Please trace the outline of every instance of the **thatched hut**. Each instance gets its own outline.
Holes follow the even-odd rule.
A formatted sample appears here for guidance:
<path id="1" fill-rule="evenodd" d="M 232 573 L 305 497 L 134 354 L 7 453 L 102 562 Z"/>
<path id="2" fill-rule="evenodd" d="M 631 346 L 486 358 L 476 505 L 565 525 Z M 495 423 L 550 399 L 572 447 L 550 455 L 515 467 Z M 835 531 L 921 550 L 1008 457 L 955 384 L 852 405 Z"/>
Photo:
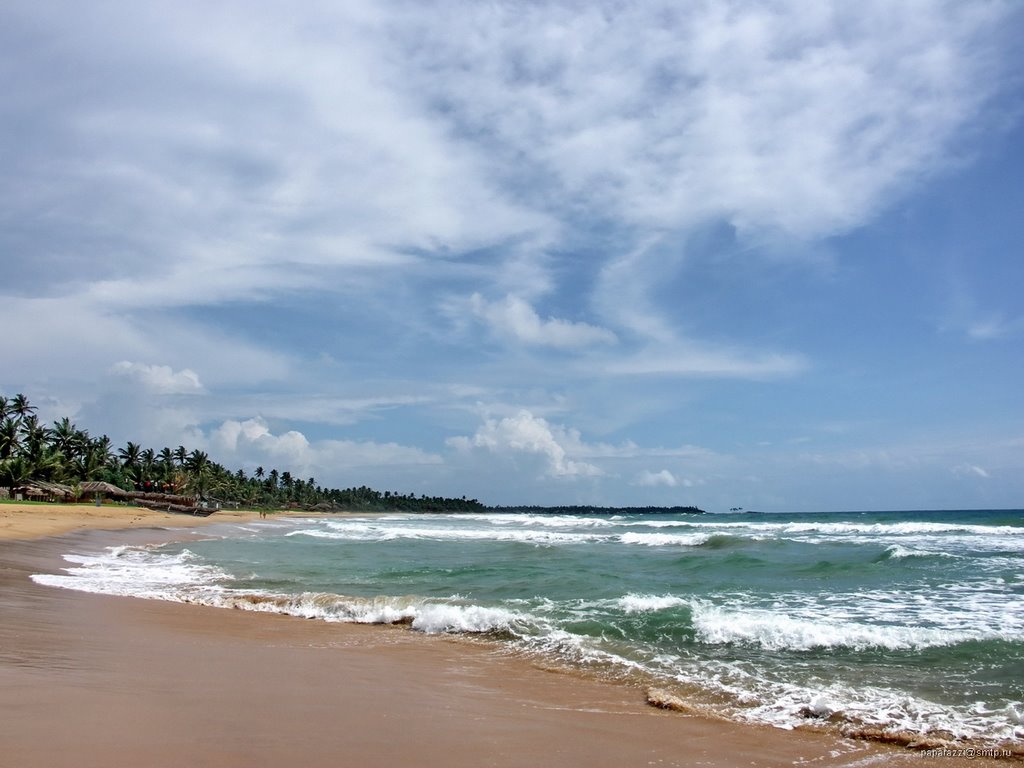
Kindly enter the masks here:
<path id="1" fill-rule="evenodd" d="M 89 497 L 93 498 L 99 503 L 116 500 L 121 501 L 127 500 L 129 496 L 128 492 L 110 483 L 101 481 L 88 481 L 80 483 L 79 488 L 83 499 Z"/>
<path id="2" fill-rule="evenodd" d="M 14 492 L 14 499 L 19 500 L 54 502 L 65 502 L 73 500 L 76 495 L 74 489 L 66 485 L 40 480 L 35 480 L 15 487 Z"/>

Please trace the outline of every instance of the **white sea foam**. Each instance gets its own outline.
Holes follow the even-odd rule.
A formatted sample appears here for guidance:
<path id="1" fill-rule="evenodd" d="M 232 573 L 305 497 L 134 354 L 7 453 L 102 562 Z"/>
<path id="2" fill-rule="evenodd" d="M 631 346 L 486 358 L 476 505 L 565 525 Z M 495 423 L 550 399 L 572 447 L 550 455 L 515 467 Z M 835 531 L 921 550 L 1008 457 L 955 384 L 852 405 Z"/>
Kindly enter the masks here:
<path id="1" fill-rule="evenodd" d="M 673 595 L 648 595 L 631 593 L 624 596 L 617 601 L 617 606 L 627 613 L 641 613 L 658 611 L 687 604 L 687 600 Z"/>
<path id="2" fill-rule="evenodd" d="M 458 595 L 440 601 L 401 596 L 355 597 L 309 592 L 293 595 L 230 588 L 231 576 L 218 568 L 200 563 L 192 552 L 185 550 L 177 554 L 167 554 L 140 547 L 115 547 L 94 555 L 68 554 L 63 558 L 77 566 L 63 569 L 67 574 L 37 574 L 30 577 L 38 584 L 93 593 L 202 604 L 212 606 L 288 615 L 334 622 L 369 623 L 408 623 L 414 629 L 428 633 L 457 632 L 484 632 L 527 625 L 533 620 L 528 615 L 500 608 L 468 604 Z"/>
<path id="3" fill-rule="evenodd" d="M 872 728 L 891 733 L 948 733 L 957 738 L 987 739 L 993 741 L 1020 739 L 1021 731 L 1006 718 L 968 712 L 904 693 L 874 686 L 851 687 L 835 683 L 816 688 L 760 681 L 753 683 L 747 678 L 738 689 L 748 696 L 750 689 L 756 691 L 754 699 L 731 713 L 738 719 L 790 729 L 807 723 L 808 718 L 835 718 L 853 728 Z"/>
<path id="4" fill-rule="evenodd" d="M 278 595 L 238 590 L 225 590 L 217 593 L 202 596 L 201 601 L 208 605 L 260 612 L 275 613 L 331 622 L 374 624 L 408 623 L 413 629 L 429 634 L 453 632 L 462 633 L 478 633 L 510 629 L 530 622 L 529 616 L 504 609 L 465 604 L 455 596 L 445 601 L 429 601 L 414 597 L 383 596 L 370 598 L 354 597 L 320 593 L 304 593 L 297 595 Z"/>
<path id="5" fill-rule="evenodd" d="M 525 617 L 506 609 L 469 605 L 435 604 L 425 604 L 413 619 L 412 627 L 427 633 L 456 632 L 484 632 L 496 630 L 508 630 L 523 623 Z"/>
<path id="6" fill-rule="evenodd" d="M 194 554 L 188 550 L 172 555 L 158 553 L 145 548 L 131 547 L 113 547 L 102 553 L 93 555 L 71 554 L 63 556 L 67 562 L 76 563 L 76 567 L 65 568 L 66 575 L 56 574 L 37 574 L 30 577 L 37 583 L 49 586 L 60 587 L 95 593 L 173 600 L 180 600 L 184 588 L 200 588 L 232 579 L 229 574 L 218 568 L 200 563 Z"/>
<path id="7" fill-rule="evenodd" d="M 618 538 L 621 543 L 641 545 L 654 547 L 667 546 L 681 546 L 688 547 L 699 546 L 709 540 L 713 534 L 707 533 L 677 534 L 647 533 L 630 532 L 621 534 Z"/>
<path id="8" fill-rule="evenodd" d="M 938 552 L 927 550 L 908 547 L 898 544 L 894 544 L 887 548 L 886 553 L 891 559 L 900 559 L 916 557 L 955 557 L 957 556 L 947 552 Z"/>
<path id="9" fill-rule="evenodd" d="M 803 534 L 812 533 L 843 536 L 858 535 L 886 536 L 929 535 L 956 533 L 970 534 L 975 536 L 1024 537 L 1024 526 L 1013 526 L 1003 525 L 995 526 L 958 523 L 942 523 L 921 521 L 886 523 L 830 522 L 821 521 L 805 522 L 781 522 L 755 521 L 721 522 L 710 519 L 692 520 L 650 520 L 628 520 L 629 525 L 655 528 L 678 527 L 712 530 L 767 532 L 778 534 Z"/>
<path id="10" fill-rule="evenodd" d="M 849 647 L 861 649 L 868 647 L 883 647 L 891 649 L 947 643 L 948 638 L 932 630 L 924 639 L 901 628 L 885 628 L 859 625 L 815 623 L 776 615 L 770 612 L 727 612 L 712 608 L 695 611 L 694 623 L 699 639 L 711 644 L 739 642 L 756 644 L 770 650 L 808 650 L 814 648 Z"/>
<path id="11" fill-rule="evenodd" d="M 693 622 L 699 640 L 711 644 L 737 643 L 757 645 L 769 650 L 804 651 L 821 648 L 849 648 L 859 650 L 874 648 L 893 650 L 948 646 L 974 640 L 999 639 L 1010 640 L 1019 639 L 1020 626 L 1009 627 L 990 614 L 975 623 L 951 622 L 952 627 L 906 623 L 906 612 L 888 612 L 884 604 L 880 609 L 874 605 L 846 611 L 836 610 L 826 605 L 780 606 L 773 608 L 743 608 L 736 605 L 725 607 L 700 600 L 692 600 Z M 901 623 L 883 623 L 886 619 L 903 618 Z"/>
<path id="12" fill-rule="evenodd" d="M 500 513 L 482 514 L 459 514 L 459 520 L 471 520 L 485 522 L 502 526 L 537 526 L 567 528 L 577 528 L 612 527 L 618 524 L 615 518 L 602 518 L 570 515 L 542 514 L 538 515 L 532 514 Z"/>
<path id="13" fill-rule="evenodd" d="M 513 529 L 454 528 L 421 526 L 404 526 L 387 523 L 331 522 L 324 527 L 302 529 L 290 532 L 286 536 L 306 536 L 315 538 L 360 541 L 389 541 L 399 539 L 414 539 L 438 541 L 479 541 L 518 542 L 542 545 L 576 544 L 597 541 L 607 538 L 598 534 L 539 530 L 527 528 Z"/>

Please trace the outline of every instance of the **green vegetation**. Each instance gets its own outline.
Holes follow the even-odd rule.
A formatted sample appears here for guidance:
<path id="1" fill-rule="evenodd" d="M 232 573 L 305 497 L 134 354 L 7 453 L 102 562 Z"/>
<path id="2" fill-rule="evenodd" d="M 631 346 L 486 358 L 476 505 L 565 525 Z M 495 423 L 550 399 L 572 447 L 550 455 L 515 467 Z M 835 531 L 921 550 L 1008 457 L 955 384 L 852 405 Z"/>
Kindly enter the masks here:
<path id="1" fill-rule="evenodd" d="M 532 506 L 486 507 L 475 499 L 438 497 L 375 490 L 365 486 L 338 489 L 321 487 L 313 477 L 304 480 L 293 476 L 291 472 L 257 466 L 251 475 L 240 469 L 232 472 L 198 449 L 190 451 L 183 446 L 155 450 L 130 441 L 118 449 L 105 434 L 95 439 L 64 416 L 49 427 L 39 423 L 35 408 L 22 393 L 10 398 L 0 395 L 0 488 L 6 488 L 11 498 L 15 488 L 36 483 L 57 483 L 74 488 L 87 481 L 103 481 L 127 491 L 184 496 L 250 508 L 371 511 L 430 512 L 494 512 L 552 514 L 699 514 L 703 511 L 693 506 L 653 507 Z"/>
<path id="2" fill-rule="evenodd" d="M 130 441 L 122 448 L 115 448 L 107 435 L 95 438 L 65 417 L 48 426 L 40 423 L 35 408 L 22 393 L 10 398 L 0 395 L 0 484 L 12 497 L 14 488 L 40 482 L 58 483 L 72 487 L 87 481 L 104 481 L 128 491 L 177 494 L 253 508 L 302 508 L 329 511 L 333 509 L 368 511 L 446 512 L 480 511 L 486 508 L 476 499 L 417 496 L 386 491 L 382 493 L 364 486 L 344 489 L 322 488 L 313 477 L 306 479 L 295 478 L 291 472 L 257 467 L 251 476 L 241 469 L 232 472 L 198 449 L 189 451 L 183 446 L 154 450 Z"/>

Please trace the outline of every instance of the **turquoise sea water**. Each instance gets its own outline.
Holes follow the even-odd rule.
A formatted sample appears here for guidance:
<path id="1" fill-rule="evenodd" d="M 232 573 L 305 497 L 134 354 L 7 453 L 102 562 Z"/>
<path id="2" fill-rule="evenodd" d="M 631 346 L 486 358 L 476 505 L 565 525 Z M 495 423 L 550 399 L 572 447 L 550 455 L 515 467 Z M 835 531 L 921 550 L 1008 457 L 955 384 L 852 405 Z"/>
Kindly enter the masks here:
<path id="1" fill-rule="evenodd" d="M 664 689 L 691 703 L 737 719 L 790 727 L 811 723 L 844 729 L 874 728 L 996 743 L 1024 743 L 1024 511 L 699 515 L 409 515 L 291 519 L 203 528 L 209 539 L 152 547 L 117 547 L 101 553 L 69 553 L 67 574 L 36 576 L 41 583 L 84 590 L 286 613 L 329 621 L 408 623 L 413 631 L 471 633 L 499 641 L 509 650 Z"/>

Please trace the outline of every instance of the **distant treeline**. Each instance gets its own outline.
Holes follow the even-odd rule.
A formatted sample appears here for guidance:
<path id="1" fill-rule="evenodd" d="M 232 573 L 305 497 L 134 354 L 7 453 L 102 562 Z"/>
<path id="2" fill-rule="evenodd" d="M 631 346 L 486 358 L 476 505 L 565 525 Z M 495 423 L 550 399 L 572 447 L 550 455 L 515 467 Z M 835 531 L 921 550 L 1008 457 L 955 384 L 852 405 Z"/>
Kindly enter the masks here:
<path id="1" fill-rule="evenodd" d="M 74 490 L 82 483 L 101 480 L 128 491 L 186 497 L 254 508 L 298 508 L 322 511 L 408 512 L 412 513 L 493 512 L 522 512 L 536 514 L 702 514 L 702 510 L 692 506 L 660 507 L 523 506 L 519 507 L 488 507 L 477 500 L 378 490 L 364 486 L 341 489 L 321 487 L 314 477 L 297 478 L 290 471 L 258 466 L 249 474 L 241 468 L 233 471 L 211 459 L 205 452 L 180 446 L 155 450 L 130 441 L 118 449 L 106 435 L 94 437 L 65 417 L 49 425 L 39 422 L 35 408 L 25 395 L 18 394 L 10 398 L 0 395 L 0 485 L 13 497 L 15 490 L 36 483 L 57 483 Z"/>
<path id="2" fill-rule="evenodd" d="M 377 490 L 364 486 L 341 489 L 324 487 L 313 477 L 302 479 L 287 471 L 257 466 L 250 474 L 240 468 L 233 471 L 211 459 L 206 452 L 181 446 L 152 449 L 131 441 L 118 449 L 106 435 L 94 437 L 65 417 L 48 425 L 39 421 L 36 408 L 23 393 L 10 398 L 0 395 L 0 485 L 12 498 L 17 488 L 29 488 L 34 483 L 57 483 L 74 491 L 80 483 L 95 481 L 107 482 L 124 490 L 208 500 L 231 505 L 268 509 L 297 508 L 324 511 L 340 510 L 426 512 L 476 512 L 487 510 L 479 500 Z"/>
<path id="3" fill-rule="evenodd" d="M 597 506 L 573 505 L 571 506 L 501 506 L 487 508 L 491 512 L 508 513 L 541 514 L 581 515 L 592 514 L 645 514 L 649 515 L 660 514 L 706 514 L 706 512 L 694 506 L 668 506 L 609 507 Z"/>

